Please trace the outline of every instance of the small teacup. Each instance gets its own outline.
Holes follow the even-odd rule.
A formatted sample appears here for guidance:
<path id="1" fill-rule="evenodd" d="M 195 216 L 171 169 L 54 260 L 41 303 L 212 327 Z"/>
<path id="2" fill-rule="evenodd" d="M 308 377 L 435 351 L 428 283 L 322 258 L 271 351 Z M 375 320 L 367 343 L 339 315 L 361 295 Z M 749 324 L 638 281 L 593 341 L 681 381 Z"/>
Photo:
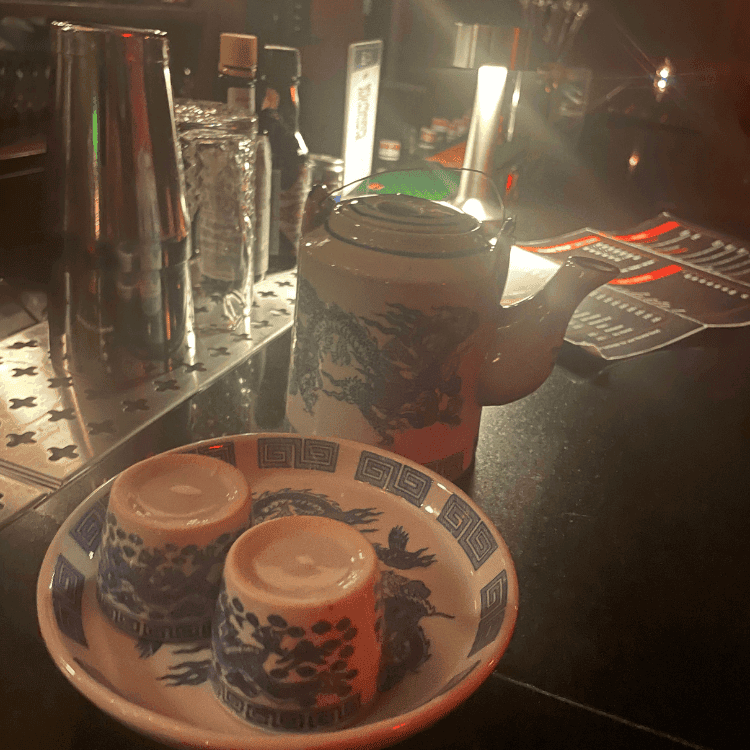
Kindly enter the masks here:
<path id="1" fill-rule="evenodd" d="M 102 611 L 115 626 L 136 637 L 161 642 L 183 642 L 209 638 L 224 562 L 231 545 L 252 524 L 252 499 L 245 477 L 238 469 L 218 459 L 201 455 L 170 453 L 155 456 L 132 466 L 120 474 L 112 485 L 103 535 L 97 577 L 97 597 Z"/>
<path id="2" fill-rule="evenodd" d="M 212 633 L 213 666 L 211 683 L 218 698 L 232 712 L 251 723 L 271 729 L 301 732 L 336 729 L 355 721 L 375 699 L 383 636 L 383 611 L 379 567 L 374 549 L 361 533 L 343 522 L 316 516 L 293 516 L 267 521 L 245 532 L 234 544 L 227 557 Z"/>

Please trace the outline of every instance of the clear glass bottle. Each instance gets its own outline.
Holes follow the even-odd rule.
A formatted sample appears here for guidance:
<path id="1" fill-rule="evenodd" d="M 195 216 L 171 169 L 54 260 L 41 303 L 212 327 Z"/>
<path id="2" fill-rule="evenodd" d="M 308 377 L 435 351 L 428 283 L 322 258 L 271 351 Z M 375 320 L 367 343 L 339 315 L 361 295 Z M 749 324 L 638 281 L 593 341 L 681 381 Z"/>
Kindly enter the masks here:
<path id="1" fill-rule="evenodd" d="M 223 33 L 220 37 L 220 46 L 218 86 L 218 98 L 232 108 L 244 110 L 251 116 L 256 116 L 256 87 L 258 63 L 258 46 L 257 37 L 253 35 Z M 269 257 L 269 243 L 271 220 L 271 186 L 272 159 L 271 146 L 267 136 L 259 131 L 255 159 L 255 237 L 253 251 L 253 266 L 255 281 L 263 279 L 268 271 Z"/>
<path id="2" fill-rule="evenodd" d="M 265 133 L 270 140 L 273 160 L 269 269 L 276 271 L 287 269 L 296 265 L 304 205 L 311 186 L 311 172 L 306 144 L 299 130 L 299 95 L 298 86 L 301 74 L 301 58 L 298 48 L 270 45 L 265 47 L 261 60 L 260 111 L 259 115 L 261 132 Z"/>
<path id="3" fill-rule="evenodd" d="M 224 309 L 223 321 L 234 331 L 238 325 L 246 328 L 250 325 L 255 273 L 254 260 L 256 225 L 255 189 L 258 117 L 218 102 L 191 100 L 181 100 L 175 104 L 175 118 L 183 159 L 186 201 L 195 240 L 196 253 L 191 272 L 196 299 L 206 296 L 220 302 Z"/>

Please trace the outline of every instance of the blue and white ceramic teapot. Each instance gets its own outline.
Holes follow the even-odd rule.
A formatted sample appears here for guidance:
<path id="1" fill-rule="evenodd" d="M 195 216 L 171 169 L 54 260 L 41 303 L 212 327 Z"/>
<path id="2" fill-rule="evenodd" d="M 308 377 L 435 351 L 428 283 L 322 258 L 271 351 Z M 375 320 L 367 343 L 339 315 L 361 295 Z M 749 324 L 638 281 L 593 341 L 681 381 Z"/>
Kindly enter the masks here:
<path id="1" fill-rule="evenodd" d="M 618 275 L 615 266 L 587 258 L 570 259 L 538 294 L 508 308 L 499 304 L 507 275 L 511 240 L 502 233 L 491 241 L 481 223 L 467 213 L 443 203 L 400 194 L 367 196 L 341 201 L 300 243 L 292 361 L 287 398 L 287 416 L 293 428 L 302 434 L 343 437 L 383 447 L 426 465 L 453 481 L 471 465 L 476 445 L 482 405 L 510 403 L 534 391 L 550 374 L 569 320 L 577 305 L 590 291 Z"/>

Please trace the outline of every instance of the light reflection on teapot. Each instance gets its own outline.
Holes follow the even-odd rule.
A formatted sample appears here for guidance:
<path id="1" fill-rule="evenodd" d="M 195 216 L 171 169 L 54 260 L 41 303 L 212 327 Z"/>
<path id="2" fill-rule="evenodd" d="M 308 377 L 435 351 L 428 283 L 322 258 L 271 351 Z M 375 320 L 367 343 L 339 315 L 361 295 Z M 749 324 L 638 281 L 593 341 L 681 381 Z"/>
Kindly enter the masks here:
<path id="1" fill-rule="evenodd" d="M 570 258 L 538 294 L 506 308 L 500 302 L 507 277 L 511 240 L 508 226 L 491 240 L 480 222 L 452 205 L 401 194 L 353 198 L 306 217 L 315 228 L 303 237 L 299 250 L 297 299 L 286 413 L 291 424 L 301 434 L 342 437 L 381 446 L 429 466 L 453 481 L 471 465 L 476 444 L 482 405 L 502 404 L 522 398 L 540 386 L 551 372 L 569 320 L 581 300 L 592 290 L 618 275 L 616 266 L 588 258 Z"/>

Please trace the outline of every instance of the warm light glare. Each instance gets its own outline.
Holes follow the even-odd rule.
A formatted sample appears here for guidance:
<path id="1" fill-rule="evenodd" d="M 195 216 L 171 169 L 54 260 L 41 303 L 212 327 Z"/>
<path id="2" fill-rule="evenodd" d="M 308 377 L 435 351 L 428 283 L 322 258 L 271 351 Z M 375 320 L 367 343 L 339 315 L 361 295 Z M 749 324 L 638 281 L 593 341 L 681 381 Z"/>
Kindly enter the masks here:
<path id="1" fill-rule="evenodd" d="M 94 99 L 92 113 L 91 134 L 91 138 L 93 165 L 94 170 L 98 174 L 100 169 L 99 165 L 100 147 L 99 122 L 97 100 L 98 99 Z M 100 204 L 99 181 L 95 179 L 94 184 L 94 193 L 93 198 L 94 204 L 93 208 L 94 230 L 94 235 L 98 239 L 101 233 L 101 220 Z"/>
<path id="2" fill-rule="evenodd" d="M 663 79 L 667 79 L 669 76 L 671 71 L 670 70 L 667 66 L 663 66 L 658 72 L 659 77 Z"/>
<path id="3" fill-rule="evenodd" d="M 660 78 L 656 83 L 657 88 L 661 91 L 665 91 L 667 87 L 667 82 L 664 78 Z"/>
<path id="4" fill-rule="evenodd" d="M 462 206 L 463 211 L 481 222 L 486 221 L 489 217 L 481 200 L 474 198 L 469 198 Z"/>
<path id="5" fill-rule="evenodd" d="M 481 66 L 478 71 L 478 77 L 477 92 L 480 96 L 479 105 L 482 113 L 486 118 L 494 111 L 497 105 L 498 101 L 502 99 L 508 71 L 506 67 L 492 66 Z"/>
<path id="6" fill-rule="evenodd" d="M 629 158 L 628 162 L 631 168 L 634 168 L 638 165 L 639 161 L 639 156 L 638 152 L 634 151 Z"/>
<path id="7" fill-rule="evenodd" d="M 520 98 L 520 87 L 516 86 L 513 93 L 512 98 L 512 107 L 515 108 L 518 106 Z"/>

